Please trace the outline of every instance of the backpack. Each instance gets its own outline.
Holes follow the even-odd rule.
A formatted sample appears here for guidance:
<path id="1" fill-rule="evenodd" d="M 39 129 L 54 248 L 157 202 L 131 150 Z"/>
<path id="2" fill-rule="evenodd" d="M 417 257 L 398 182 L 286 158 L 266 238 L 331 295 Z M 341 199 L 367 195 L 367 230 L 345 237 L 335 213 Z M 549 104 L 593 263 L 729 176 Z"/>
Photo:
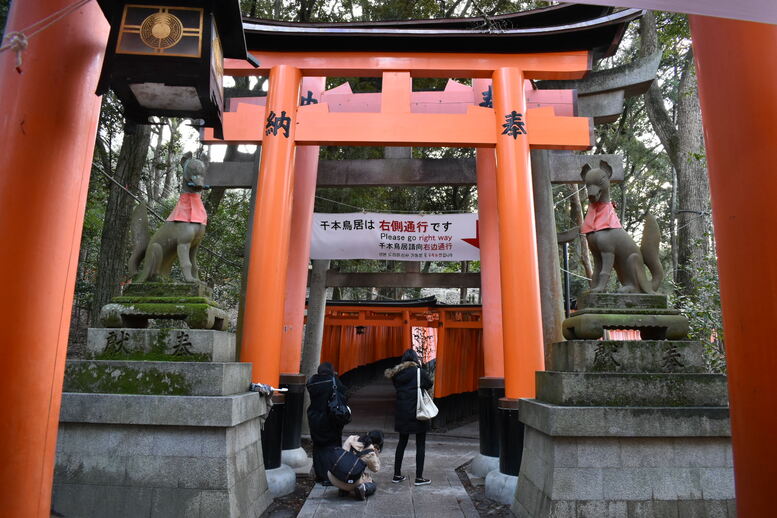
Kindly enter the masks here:
<path id="1" fill-rule="evenodd" d="M 339 426 L 344 426 L 351 421 L 351 411 L 347 404 L 344 396 L 337 388 L 334 377 L 332 377 L 332 393 L 328 402 L 328 412 L 331 419 Z"/>
<path id="2" fill-rule="evenodd" d="M 359 480 L 366 468 L 366 463 L 360 457 L 366 454 L 375 451 L 371 448 L 366 448 L 360 452 L 353 449 L 349 450 L 345 450 L 341 448 L 333 448 L 333 454 L 334 462 L 329 471 L 339 480 L 348 484 L 352 484 Z"/>

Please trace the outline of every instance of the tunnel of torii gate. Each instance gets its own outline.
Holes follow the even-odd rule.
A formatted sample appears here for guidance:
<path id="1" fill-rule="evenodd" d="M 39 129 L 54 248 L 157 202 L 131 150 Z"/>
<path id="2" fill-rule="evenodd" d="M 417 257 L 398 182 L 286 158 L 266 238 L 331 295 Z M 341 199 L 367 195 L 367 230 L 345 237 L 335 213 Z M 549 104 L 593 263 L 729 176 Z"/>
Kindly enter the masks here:
<path id="1" fill-rule="evenodd" d="M 524 79 L 580 77 L 588 70 L 588 51 L 549 52 L 540 54 L 438 54 L 383 52 L 363 47 L 353 36 L 348 45 L 364 52 L 324 52 L 313 39 L 314 51 L 256 52 L 262 63 L 261 73 L 271 75 L 267 109 L 281 116 L 271 135 L 265 134 L 264 120 L 255 118 L 236 142 L 264 142 L 250 268 L 264 274 L 249 276 L 244 359 L 255 362 L 255 379 L 274 383 L 281 369 L 283 301 L 291 219 L 294 149 L 298 144 L 296 163 L 306 160 L 303 149 L 320 145 L 445 145 L 495 149 L 498 214 L 529 247 L 533 242 L 528 151 L 532 147 L 584 149 L 589 145 L 588 120 L 555 116 L 550 109 L 525 110 Z M 86 3 L 36 37 L 25 52 L 23 74 L 16 73 L 16 56 L 11 51 L 0 54 L 0 96 L 5 104 L 0 130 L 6 148 L 0 159 L 0 231 L 5 243 L 0 250 L 0 270 L 6 274 L 0 312 L 6 319 L 2 349 L 0 445 L 0 499 L 8 516 L 48 516 L 65 355 L 86 195 L 100 105 L 95 90 L 109 27 L 95 2 Z M 739 517 L 770 517 L 773 508 L 772 487 L 777 474 L 777 454 L 774 374 L 777 362 L 769 324 L 777 314 L 777 266 L 772 236 L 777 175 L 773 173 L 773 145 L 777 138 L 777 28 L 773 2 L 682 1 L 628 1 L 643 7 L 670 8 L 701 13 L 690 18 L 705 130 L 727 344 L 731 420 Z M 536 256 L 511 244 L 501 243 L 501 287 L 504 318 L 504 364 L 509 398 L 532 395 L 531 373 L 542 366 Z M 492 78 L 494 111 L 470 108 L 466 114 L 413 114 L 407 109 L 411 76 Z M 380 113 L 350 114 L 328 113 L 322 104 L 298 107 L 300 80 L 328 76 L 384 76 L 384 95 Z M 72 4 L 71 0 L 11 3 L 7 30 L 25 28 Z M 503 135 L 503 117 L 514 111 L 523 115 L 527 134 Z M 230 63 L 228 73 L 249 75 L 248 66 Z M 279 49 L 275 35 L 262 48 Z M 398 129 L 387 142 L 384 126 Z M 709 15 L 733 17 L 750 21 L 719 19 Z"/>

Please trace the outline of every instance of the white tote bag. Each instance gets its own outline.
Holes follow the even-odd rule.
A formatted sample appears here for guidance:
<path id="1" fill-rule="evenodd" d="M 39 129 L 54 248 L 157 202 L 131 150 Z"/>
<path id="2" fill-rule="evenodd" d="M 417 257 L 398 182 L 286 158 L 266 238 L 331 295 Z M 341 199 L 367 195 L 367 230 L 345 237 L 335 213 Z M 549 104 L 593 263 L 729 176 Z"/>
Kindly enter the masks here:
<path id="1" fill-rule="evenodd" d="M 439 411 L 432 398 L 425 389 L 422 389 L 420 385 L 420 366 L 417 370 L 417 401 L 416 418 L 421 421 L 428 421 L 435 417 Z"/>

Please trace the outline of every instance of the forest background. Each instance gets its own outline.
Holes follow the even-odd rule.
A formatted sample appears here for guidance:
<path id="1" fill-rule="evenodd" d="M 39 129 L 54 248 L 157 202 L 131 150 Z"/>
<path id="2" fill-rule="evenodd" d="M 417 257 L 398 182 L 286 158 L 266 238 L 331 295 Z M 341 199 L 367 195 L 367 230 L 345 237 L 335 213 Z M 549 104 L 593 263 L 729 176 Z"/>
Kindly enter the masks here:
<path id="1" fill-rule="evenodd" d="M 662 230 L 661 258 L 668 273 L 663 289 L 691 319 L 692 338 L 705 341 L 710 371 L 725 370 L 724 342 L 703 135 L 689 30 L 686 16 L 652 11 L 630 26 L 616 55 L 594 64 L 597 69 L 610 68 L 662 50 L 658 79 L 645 95 L 626 99 L 622 116 L 614 123 L 597 126 L 593 154 L 619 153 L 624 157 L 625 180 L 611 192 L 625 230 L 638 236 L 646 213 L 656 215 Z M 103 98 L 83 231 L 71 329 L 71 354 L 78 354 L 85 339 L 86 328 L 96 324 L 99 311 L 129 279 L 126 266 L 130 248 L 130 213 L 139 200 L 157 214 L 165 218 L 177 201 L 181 178 L 180 158 L 187 152 L 232 160 L 253 160 L 254 149 L 246 146 L 201 147 L 188 120 L 166 118 L 126 133 L 120 104 L 112 94 Z M 415 19 L 480 16 L 487 28 L 490 16 L 551 5 L 557 2 L 492 0 L 299 0 L 240 0 L 244 16 L 300 22 L 332 22 Z M 250 197 L 249 190 L 213 188 L 204 198 L 209 217 L 208 230 L 199 254 L 200 278 L 213 287 L 216 300 L 237 315 Z M 476 212 L 478 194 L 474 186 L 316 189 L 316 212 Z M 577 225 L 587 206 L 584 185 L 556 185 L 553 189 L 558 230 Z M 332 289 L 331 298 L 395 300 L 421 297 L 421 289 L 352 289 Z M 583 239 L 572 244 L 569 267 L 573 295 L 586 287 L 591 274 L 590 258 Z M 342 272 L 403 272 L 404 264 L 393 261 L 332 261 L 331 267 Z M 383 158 L 384 149 L 370 147 L 321 147 L 321 159 Z M 238 79 L 225 84 L 226 97 L 266 95 L 267 78 Z M 474 157 L 473 148 L 412 148 L 413 158 Z M 380 92 L 381 78 L 328 78 L 327 88 L 349 81 L 354 92 Z M 479 271 L 479 262 L 425 262 L 420 265 L 423 272 Z M 442 80 L 414 80 L 414 90 L 439 90 L 445 86 Z M 460 290 L 453 302 L 479 302 L 477 291 Z M 4 28 L 10 0 L 0 0 L 0 26 Z"/>

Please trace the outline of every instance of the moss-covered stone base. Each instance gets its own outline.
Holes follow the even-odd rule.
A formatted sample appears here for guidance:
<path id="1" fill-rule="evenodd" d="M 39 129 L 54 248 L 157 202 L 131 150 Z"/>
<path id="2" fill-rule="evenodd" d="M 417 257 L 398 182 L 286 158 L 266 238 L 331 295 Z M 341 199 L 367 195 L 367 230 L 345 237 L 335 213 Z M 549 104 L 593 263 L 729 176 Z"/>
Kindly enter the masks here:
<path id="1" fill-rule="evenodd" d="M 64 392 L 165 395 L 191 395 L 191 387 L 182 373 L 166 372 L 157 368 L 146 368 L 134 367 L 129 363 L 118 365 L 112 362 L 104 363 L 97 361 L 89 362 L 67 362 L 63 388 Z"/>
<path id="2" fill-rule="evenodd" d="M 578 311 L 564 321 L 562 325 L 564 337 L 568 340 L 596 340 L 603 337 L 605 329 L 636 329 L 641 331 L 642 338 L 648 340 L 682 340 L 686 338 L 689 330 L 688 319 L 677 310 L 668 307 L 667 296 L 660 294 L 596 293 L 586 291 L 580 294 L 578 301 Z"/>
<path id="3" fill-rule="evenodd" d="M 113 298 L 111 302 L 102 308 L 100 318 L 102 325 L 108 328 L 147 328 L 149 319 L 169 319 L 185 321 L 190 329 L 205 329 L 226 330 L 228 319 L 226 312 L 210 299 L 212 292 L 210 288 L 202 284 L 152 282 L 131 284 L 125 287 L 123 295 Z"/>

